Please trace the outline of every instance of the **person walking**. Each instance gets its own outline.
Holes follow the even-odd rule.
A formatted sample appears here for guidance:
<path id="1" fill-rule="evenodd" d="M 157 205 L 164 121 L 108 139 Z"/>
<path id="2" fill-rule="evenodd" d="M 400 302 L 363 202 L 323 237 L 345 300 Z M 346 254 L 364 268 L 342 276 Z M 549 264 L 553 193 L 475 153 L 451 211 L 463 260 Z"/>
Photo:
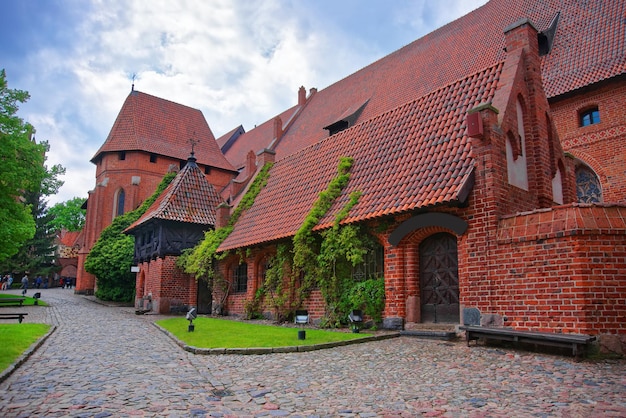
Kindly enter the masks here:
<path id="1" fill-rule="evenodd" d="M 26 273 L 21 280 L 22 285 L 21 287 L 22 291 L 22 295 L 25 295 L 27 292 L 29 281 L 28 276 Z"/>

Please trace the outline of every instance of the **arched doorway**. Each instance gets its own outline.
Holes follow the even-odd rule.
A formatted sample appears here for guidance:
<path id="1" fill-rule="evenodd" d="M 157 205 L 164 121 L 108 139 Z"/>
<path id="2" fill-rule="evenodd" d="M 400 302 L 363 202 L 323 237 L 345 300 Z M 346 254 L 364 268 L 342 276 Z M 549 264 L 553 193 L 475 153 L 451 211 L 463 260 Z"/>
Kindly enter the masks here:
<path id="1" fill-rule="evenodd" d="M 420 284 L 421 318 L 422 323 L 456 323 L 460 322 L 459 301 L 458 258 L 456 237 L 448 233 L 437 233 L 423 240 L 419 247 Z"/>

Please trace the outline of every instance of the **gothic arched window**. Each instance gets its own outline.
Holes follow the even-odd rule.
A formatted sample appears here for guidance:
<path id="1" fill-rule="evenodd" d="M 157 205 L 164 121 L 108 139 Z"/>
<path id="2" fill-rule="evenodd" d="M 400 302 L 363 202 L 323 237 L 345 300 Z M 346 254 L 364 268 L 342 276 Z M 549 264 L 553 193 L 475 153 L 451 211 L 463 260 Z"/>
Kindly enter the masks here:
<path id="1" fill-rule="evenodd" d="M 124 214 L 125 197 L 125 193 L 124 189 L 120 189 L 118 192 L 116 197 L 115 216 L 119 216 L 123 214 Z"/>
<path id="2" fill-rule="evenodd" d="M 602 193 L 599 179 L 595 172 L 585 165 L 580 165 L 575 169 L 577 198 L 579 203 L 596 203 L 602 201 Z"/>

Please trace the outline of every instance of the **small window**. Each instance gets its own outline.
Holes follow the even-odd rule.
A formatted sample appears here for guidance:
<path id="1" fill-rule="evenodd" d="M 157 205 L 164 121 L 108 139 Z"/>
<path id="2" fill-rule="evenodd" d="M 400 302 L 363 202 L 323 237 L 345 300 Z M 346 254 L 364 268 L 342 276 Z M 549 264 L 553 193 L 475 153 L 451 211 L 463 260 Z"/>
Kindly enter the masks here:
<path id="1" fill-rule="evenodd" d="M 125 160 L 126 158 L 126 151 L 120 151 L 119 154 L 119 160 Z"/>
<path id="2" fill-rule="evenodd" d="M 150 156 L 150 163 L 156 163 L 157 159 L 157 155 L 153 153 L 151 153 Z"/>
<path id="3" fill-rule="evenodd" d="M 124 214 L 125 197 L 125 193 L 123 189 L 119 189 L 117 196 L 116 209 L 116 216 L 119 216 Z"/>
<path id="4" fill-rule="evenodd" d="M 210 174 L 211 170 L 210 166 L 205 166 L 204 173 L 204 174 L 208 174 L 206 175 Z"/>
<path id="5" fill-rule="evenodd" d="M 580 113 L 580 126 L 583 127 L 600 123 L 600 118 L 599 111 L 598 107 L 594 107 L 584 111 Z"/>
<path id="6" fill-rule="evenodd" d="M 247 291 L 247 283 L 248 279 L 247 274 L 247 263 L 242 263 L 237 266 L 233 271 L 233 285 L 235 293 L 243 293 Z"/>

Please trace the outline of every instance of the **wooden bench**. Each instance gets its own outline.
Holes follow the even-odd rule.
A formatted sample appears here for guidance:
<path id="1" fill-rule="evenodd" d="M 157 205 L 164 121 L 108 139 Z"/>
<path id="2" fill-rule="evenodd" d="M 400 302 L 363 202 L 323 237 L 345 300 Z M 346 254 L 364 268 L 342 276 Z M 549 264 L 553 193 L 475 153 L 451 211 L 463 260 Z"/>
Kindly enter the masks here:
<path id="1" fill-rule="evenodd" d="M 19 323 L 23 323 L 22 322 L 24 318 L 29 313 L 0 313 L 0 319 L 18 319 Z"/>
<path id="2" fill-rule="evenodd" d="M 467 344 L 469 345 L 471 340 L 477 340 L 483 338 L 487 340 L 491 340 L 508 341 L 516 343 L 523 343 L 567 348 L 571 347 L 573 356 L 578 357 L 591 342 L 595 340 L 594 336 L 579 334 L 563 334 L 517 330 L 509 328 L 496 328 L 477 326 L 462 326 L 458 329 L 465 331 Z"/>
<path id="3" fill-rule="evenodd" d="M 18 297 L 16 298 L 0 298 L 0 304 L 5 305 L 17 305 L 22 306 L 24 302 L 25 298 L 23 297 Z"/>

